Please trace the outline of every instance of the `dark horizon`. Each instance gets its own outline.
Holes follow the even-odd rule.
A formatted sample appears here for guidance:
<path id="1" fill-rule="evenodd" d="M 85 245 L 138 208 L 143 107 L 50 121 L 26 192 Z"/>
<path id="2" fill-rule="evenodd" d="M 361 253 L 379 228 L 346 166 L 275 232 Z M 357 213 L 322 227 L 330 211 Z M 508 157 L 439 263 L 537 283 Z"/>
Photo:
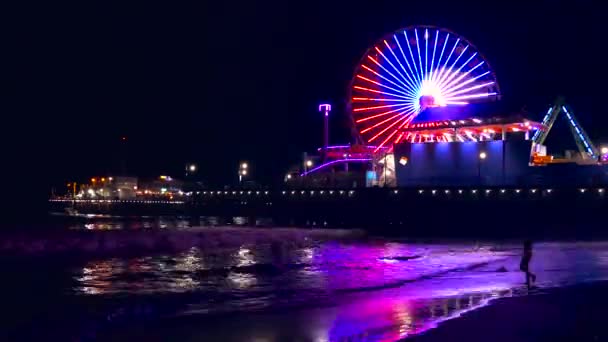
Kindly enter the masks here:
<path id="1" fill-rule="evenodd" d="M 234 4 L 213 3 L 167 7 L 160 3 L 137 5 L 82 4 L 65 6 L 45 4 L 25 12 L 28 18 L 14 27 L 19 70 L 18 83 L 29 89 L 15 127 L 8 132 L 9 141 L 27 140 L 32 153 L 15 152 L 28 155 L 26 162 L 47 166 L 39 179 L 46 196 L 51 186 L 61 186 L 68 180 L 85 180 L 94 175 L 117 174 L 120 170 L 120 154 L 115 153 L 123 135 L 129 139 L 129 173 L 146 177 L 162 174 L 181 176 L 186 162 L 198 163 L 200 178 L 213 185 L 235 184 L 238 162 L 245 159 L 255 168 L 255 179 L 264 184 L 276 184 L 290 165 L 298 161 L 304 151 L 314 152 L 322 140 L 322 119 L 316 108 L 321 102 L 332 102 L 331 143 L 346 143 L 351 140 L 346 111 L 346 97 L 354 69 L 366 50 L 383 35 L 407 26 L 422 24 L 448 28 L 471 41 L 491 64 L 500 83 L 504 106 L 515 110 L 525 108 L 537 121 L 556 96 L 563 94 L 596 144 L 608 138 L 604 113 L 608 109 L 601 90 L 602 68 L 602 12 L 581 1 L 575 3 L 497 4 L 474 2 L 453 4 L 323 3 L 295 4 L 275 1 L 263 4 L 241 2 Z M 574 144 L 566 128 L 557 126 L 547 144 L 574 148 Z"/>

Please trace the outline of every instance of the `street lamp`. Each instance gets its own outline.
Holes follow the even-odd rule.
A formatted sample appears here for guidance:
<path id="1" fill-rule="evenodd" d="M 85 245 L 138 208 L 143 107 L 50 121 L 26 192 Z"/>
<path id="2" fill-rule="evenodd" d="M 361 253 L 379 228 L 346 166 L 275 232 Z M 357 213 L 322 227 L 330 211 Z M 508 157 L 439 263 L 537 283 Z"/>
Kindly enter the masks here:
<path id="1" fill-rule="evenodd" d="M 238 174 L 239 176 L 239 184 L 242 184 L 243 177 L 247 176 L 248 172 L 248 168 L 249 166 L 247 162 L 244 162 L 240 163 Z"/>
<path id="2" fill-rule="evenodd" d="M 487 155 L 486 152 L 482 152 L 484 151 L 480 152 L 478 162 L 478 183 L 481 184 L 481 165 L 482 161 L 486 159 Z"/>
<path id="3" fill-rule="evenodd" d="M 608 154 L 608 147 L 604 146 L 605 147 L 601 147 L 601 153 L 602 155 L 607 154 Z"/>
<path id="4" fill-rule="evenodd" d="M 196 165 L 194 164 L 190 164 L 188 167 L 189 172 L 194 173 L 197 169 Z"/>

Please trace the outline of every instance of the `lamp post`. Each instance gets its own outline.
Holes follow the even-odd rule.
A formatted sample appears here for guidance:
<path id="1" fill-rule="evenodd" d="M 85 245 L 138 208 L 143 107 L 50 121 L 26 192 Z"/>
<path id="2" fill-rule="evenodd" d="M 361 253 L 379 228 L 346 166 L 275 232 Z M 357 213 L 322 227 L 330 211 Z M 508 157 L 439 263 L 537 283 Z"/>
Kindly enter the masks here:
<path id="1" fill-rule="evenodd" d="M 478 160 L 478 181 L 480 186 L 481 184 L 481 167 L 482 161 L 486 159 L 487 157 L 487 156 L 486 152 L 482 152 L 484 151 L 480 152 Z"/>
<path id="2" fill-rule="evenodd" d="M 185 168 L 186 174 L 186 176 L 193 175 L 197 172 L 198 168 L 197 165 L 192 163 L 193 164 L 187 164 Z"/>
<path id="3" fill-rule="evenodd" d="M 313 164 L 312 160 L 308 159 L 304 161 L 304 168 L 305 172 L 304 173 L 306 174 L 308 172 L 309 168 L 313 166 Z"/>
<path id="4" fill-rule="evenodd" d="M 603 146 L 600 148 L 600 152 L 598 156 L 598 163 L 602 163 L 605 158 L 608 158 L 608 146 Z"/>
<path id="5" fill-rule="evenodd" d="M 239 175 L 239 185 L 243 184 L 242 183 L 243 178 L 247 176 L 248 174 L 248 172 L 249 166 L 247 162 L 243 162 L 241 163 L 240 163 L 238 175 Z"/>

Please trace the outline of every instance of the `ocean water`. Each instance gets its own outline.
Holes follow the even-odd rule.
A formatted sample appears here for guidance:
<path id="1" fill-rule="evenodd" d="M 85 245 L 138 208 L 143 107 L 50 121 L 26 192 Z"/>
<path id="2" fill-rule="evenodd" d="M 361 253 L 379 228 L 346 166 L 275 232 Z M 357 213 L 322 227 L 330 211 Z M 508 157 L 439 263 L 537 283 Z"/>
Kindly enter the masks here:
<path id="1" fill-rule="evenodd" d="M 0 324 L 0 339 L 8 340 L 50 339 L 72 341 L 135 340 L 170 341 L 395 341 L 434 327 L 441 322 L 486 305 L 496 298 L 528 294 L 523 275 L 518 269 L 521 252 L 520 243 L 486 243 L 468 242 L 429 244 L 379 240 L 369 240 L 362 242 L 334 242 L 314 243 L 302 248 L 291 248 L 286 245 L 243 245 L 237 248 L 203 252 L 195 248 L 175 254 L 76 260 L 63 258 L 3 259 L 0 264 L 4 273 L 1 289 L 6 298 L 5 310 L 11 317 Z M 553 287 L 608 279 L 608 242 L 540 242 L 535 244 L 531 270 L 537 274 L 537 292 Z"/>

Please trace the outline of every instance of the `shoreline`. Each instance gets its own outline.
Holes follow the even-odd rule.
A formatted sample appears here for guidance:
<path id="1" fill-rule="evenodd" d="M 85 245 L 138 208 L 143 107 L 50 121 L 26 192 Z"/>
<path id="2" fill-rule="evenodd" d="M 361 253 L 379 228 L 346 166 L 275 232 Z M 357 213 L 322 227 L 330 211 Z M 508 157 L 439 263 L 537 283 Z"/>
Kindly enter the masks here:
<path id="1" fill-rule="evenodd" d="M 437 326 L 401 340 L 403 342 L 466 341 L 470 342 L 479 341 L 601 341 L 608 340 L 608 332 L 605 328 L 605 310 L 608 305 L 608 280 L 547 289 L 538 289 L 539 293 L 527 295 L 495 299 L 485 306 L 465 313 L 458 317 L 439 322 Z"/>

